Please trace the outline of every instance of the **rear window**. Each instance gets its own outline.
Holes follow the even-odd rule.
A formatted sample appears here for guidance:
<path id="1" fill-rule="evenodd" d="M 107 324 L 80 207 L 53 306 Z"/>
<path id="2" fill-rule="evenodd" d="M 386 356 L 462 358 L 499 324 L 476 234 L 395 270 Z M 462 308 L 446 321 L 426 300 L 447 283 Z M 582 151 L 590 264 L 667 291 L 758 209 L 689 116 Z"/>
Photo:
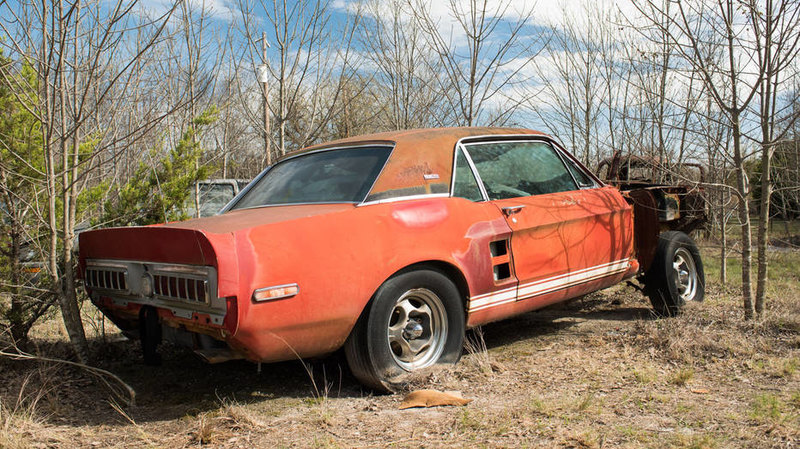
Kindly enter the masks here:
<path id="1" fill-rule="evenodd" d="M 199 183 L 200 201 L 200 216 L 205 217 L 214 215 L 220 211 L 236 194 L 233 184 L 229 183 Z"/>
<path id="2" fill-rule="evenodd" d="M 285 204 L 321 203 L 359 203 L 364 199 L 384 165 L 391 151 L 390 147 L 374 146 L 315 152 L 284 160 L 271 168 L 237 203 L 232 209 L 240 209 L 254 207 Z"/>

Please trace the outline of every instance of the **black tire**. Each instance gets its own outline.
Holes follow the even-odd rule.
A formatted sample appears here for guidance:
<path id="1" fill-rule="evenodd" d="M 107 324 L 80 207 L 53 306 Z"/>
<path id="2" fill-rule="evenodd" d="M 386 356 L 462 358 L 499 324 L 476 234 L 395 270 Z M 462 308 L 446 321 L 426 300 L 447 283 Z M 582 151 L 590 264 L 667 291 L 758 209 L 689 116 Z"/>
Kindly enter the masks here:
<path id="1" fill-rule="evenodd" d="M 386 281 L 377 291 L 359 319 L 344 346 L 347 361 L 354 376 L 364 385 L 377 391 L 384 392 L 396 391 L 402 387 L 404 378 L 410 373 L 438 363 L 456 363 L 461 355 L 465 330 L 465 311 L 458 289 L 443 273 L 432 270 L 417 270 L 399 274 Z"/>
<path id="2" fill-rule="evenodd" d="M 677 231 L 668 231 L 660 234 L 655 257 L 645 276 L 645 291 L 648 296 L 657 315 L 662 316 L 676 316 L 687 302 L 693 301 L 700 302 L 704 300 L 704 286 L 705 282 L 703 265 L 699 251 L 694 241 L 687 234 Z"/>

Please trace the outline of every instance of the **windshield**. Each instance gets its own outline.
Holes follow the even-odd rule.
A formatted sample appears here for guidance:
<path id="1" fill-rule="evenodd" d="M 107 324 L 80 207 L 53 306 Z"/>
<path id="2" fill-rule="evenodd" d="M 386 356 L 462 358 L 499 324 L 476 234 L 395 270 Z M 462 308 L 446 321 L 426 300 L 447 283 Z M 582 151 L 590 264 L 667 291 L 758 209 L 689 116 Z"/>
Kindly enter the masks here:
<path id="1" fill-rule="evenodd" d="M 239 209 L 271 205 L 306 203 L 327 203 L 346 202 L 359 203 L 364 199 L 390 154 L 392 148 L 375 146 L 333 150 L 317 152 L 288 159 L 273 166 L 231 209 Z"/>

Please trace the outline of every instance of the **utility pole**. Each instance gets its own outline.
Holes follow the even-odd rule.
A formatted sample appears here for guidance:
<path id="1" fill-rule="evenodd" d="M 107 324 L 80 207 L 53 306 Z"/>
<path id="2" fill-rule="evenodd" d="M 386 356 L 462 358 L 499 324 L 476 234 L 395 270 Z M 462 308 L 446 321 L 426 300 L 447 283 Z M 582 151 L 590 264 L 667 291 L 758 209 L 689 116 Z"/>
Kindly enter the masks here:
<path id="1" fill-rule="evenodd" d="M 269 100 L 267 54 L 268 45 L 266 32 L 262 32 L 262 59 L 263 63 L 258 67 L 258 80 L 262 85 L 264 100 L 263 102 L 264 138 L 266 157 L 266 163 L 269 167 L 272 163 L 270 140 Z"/>

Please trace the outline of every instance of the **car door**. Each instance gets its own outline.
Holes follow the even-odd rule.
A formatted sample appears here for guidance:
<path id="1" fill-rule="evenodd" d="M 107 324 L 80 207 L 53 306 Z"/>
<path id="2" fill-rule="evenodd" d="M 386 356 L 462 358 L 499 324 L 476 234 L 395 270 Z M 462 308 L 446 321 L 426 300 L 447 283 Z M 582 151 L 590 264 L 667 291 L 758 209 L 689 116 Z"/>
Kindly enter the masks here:
<path id="1" fill-rule="evenodd" d="M 619 201 L 619 197 L 597 183 L 570 159 L 546 140 L 507 140 L 469 143 L 464 144 L 464 150 L 479 175 L 481 187 L 488 200 L 501 210 L 512 230 L 511 251 L 513 270 L 518 280 L 516 301 L 530 300 L 533 309 L 574 295 L 579 291 L 595 289 L 602 283 L 610 284 L 612 276 L 627 270 L 630 251 L 629 236 L 619 236 L 622 215 L 628 207 Z"/>

